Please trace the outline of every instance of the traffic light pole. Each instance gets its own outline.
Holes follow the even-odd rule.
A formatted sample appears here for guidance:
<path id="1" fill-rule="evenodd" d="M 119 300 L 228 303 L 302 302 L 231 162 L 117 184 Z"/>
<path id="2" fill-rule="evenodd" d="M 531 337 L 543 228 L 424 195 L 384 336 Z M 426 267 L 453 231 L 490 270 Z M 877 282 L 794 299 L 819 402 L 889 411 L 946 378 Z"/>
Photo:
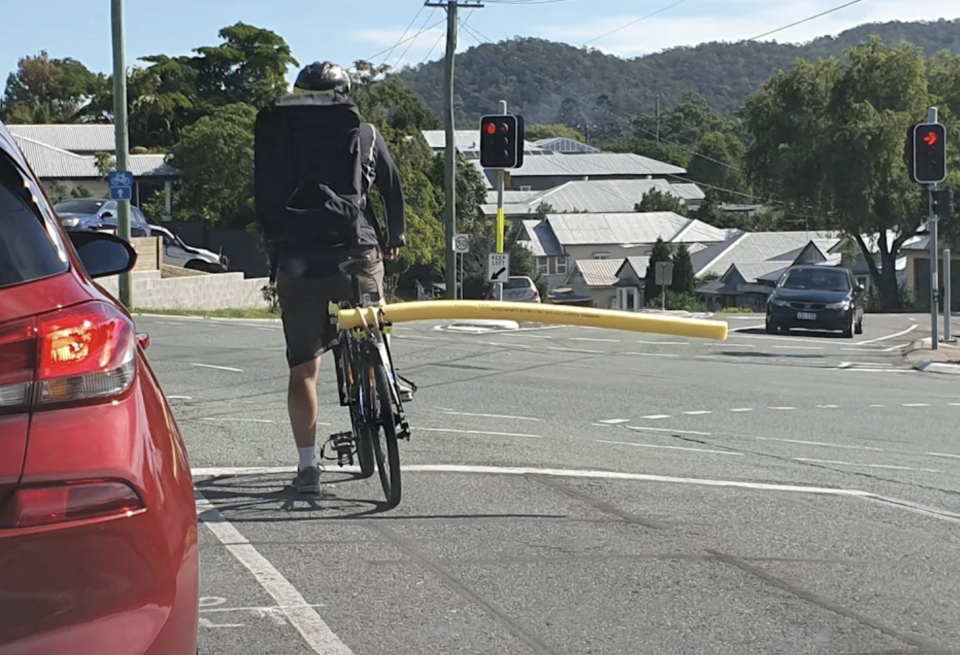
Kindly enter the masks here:
<path id="1" fill-rule="evenodd" d="M 123 0 L 111 0 L 111 7 L 114 75 L 113 85 L 116 152 L 116 171 L 129 171 L 129 151 L 127 97 L 127 85 L 125 59 Z M 118 235 L 129 242 L 131 238 L 131 215 L 130 200 L 118 200 L 117 204 L 118 208 Z M 127 309 L 132 309 L 133 298 L 132 285 L 132 275 L 129 271 L 119 275 L 119 300 Z"/>
<path id="2" fill-rule="evenodd" d="M 497 210 L 496 229 L 496 253 L 504 253 L 505 212 L 504 205 L 505 176 L 506 174 L 506 169 L 500 169 L 497 173 Z M 498 301 L 503 301 L 503 282 L 496 282 L 495 287 L 496 291 L 495 296 Z M 503 100 L 499 102 L 499 112 L 502 116 L 507 114 L 507 102 Z"/>
<path id="3" fill-rule="evenodd" d="M 951 252 L 949 248 L 943 248 L 943 260 L 942 271 L 944 283 L 943 306 L 943 314 L 944 326 L 943 330 L 945 343 L 953 341 L 952 333 L 951 318 L 952 292 L 951 283 Z"/>
<path id="4" fill-rule="evenodd" d="M 939 291 L 939 282 L 938 259 L 939 252 L 938 241 L 938 218 L 934 209 L 934 196 L 939 186 L 935 183 L 928 185 L 928 228 L 930 236 L 930 262 L 931 342 L 931 350 L 939 350 L 939 327 L 938 323 L 939 317 L 938 307 Z M 929 107 L 927 123 L 936 123 L 938 119 L 938 109 L 934 107 Z"/>

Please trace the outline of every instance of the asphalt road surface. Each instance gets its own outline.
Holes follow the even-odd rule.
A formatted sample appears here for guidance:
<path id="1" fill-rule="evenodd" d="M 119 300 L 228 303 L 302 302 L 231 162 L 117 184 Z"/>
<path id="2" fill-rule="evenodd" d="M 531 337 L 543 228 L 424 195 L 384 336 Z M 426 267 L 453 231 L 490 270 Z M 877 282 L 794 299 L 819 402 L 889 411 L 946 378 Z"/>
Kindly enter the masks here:
<path id="1" fill-rule="evenodd" d="M 415 401 L 407 405 L 414 438 L 401 446 L 405 494 L 400 508 L 383 512 L 379 485 L 328 463 L 324 491 L 318 498 L 295 498 L 283 489 L 294 473 L 296 455 L 285 412 L 286 370 L 279 324 L 267 322 L 138 317 L 140 328 L 152 335 L 151 358 L 188 442 L 200 504 L 203 580 L 201 654 L 606 654 L 871 655 L 960 653 L 960 428 L 960 377 L 915 372 L 902 361 L 900 348 L 924 335 L 925 316 L 867 316 L 864 334 L 851 339 L 816 334 L 765 335 L 758 317 L 730 315 L 731 337 L 723 342 L 568 327 L 510 332 L 453 330 L 442 324 L 398 325 L 394 348 L 400 371 L 420 386 Z M 349 425 L 335 397 L 333 373 L 326 362 L 321 385 L 321 429 L 332 433 Z"/>

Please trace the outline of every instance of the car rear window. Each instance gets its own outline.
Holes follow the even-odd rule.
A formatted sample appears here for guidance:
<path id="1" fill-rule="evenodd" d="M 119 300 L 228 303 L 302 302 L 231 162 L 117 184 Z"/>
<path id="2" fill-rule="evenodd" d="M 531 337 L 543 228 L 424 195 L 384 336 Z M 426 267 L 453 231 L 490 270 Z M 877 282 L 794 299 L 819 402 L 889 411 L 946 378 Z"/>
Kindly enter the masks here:
<path id="1" fill-rule="evenodd" d="M 532 285 L 531 279 L 524 277 L 510 277 L 505 285 L 505 288 L 510 289 L 529 289 Z"/>
<path id="2" fill-rule="evenodd" d="M 97 214 L 106 203 L 101 200 L 96 200 L 80 199 L 78 200 L 71 200 L 62 202 L 55 205 L 55 210 L 59 213 Z"/>
<path id="3" fill-rule="evenodd" d="M 68 269 L 68 263 L 60 258 L 57 248 L 46 231 L 43 220 L 32 205 L 19 170 L 0 151 L 0 289 L 62 273 Z"/>

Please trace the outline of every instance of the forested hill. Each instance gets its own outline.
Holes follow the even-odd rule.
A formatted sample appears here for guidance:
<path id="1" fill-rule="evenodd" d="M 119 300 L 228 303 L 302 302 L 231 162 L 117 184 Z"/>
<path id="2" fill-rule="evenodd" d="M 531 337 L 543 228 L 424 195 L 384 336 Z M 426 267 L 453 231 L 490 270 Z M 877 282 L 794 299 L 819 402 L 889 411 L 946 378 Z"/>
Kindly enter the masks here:
<path id="1" fill-rule="evenodd" d="M 529 123 L 569 122 L 561 118 L 561 106 L 568 97 L 578 101 L 579 108 L 589 115 L 598 96 L 607 95 L 613 113 L 626 117 L 653 111 L 659 93 L 664 109 L 676 104 L 685 91 L 697 90 L 715 111 L 730 113 L 738 111 L 747 95 L 756 90 L 776 69 L 789 69 L 797 58 L 814 59 L 825 56 L 840 56 L 846 49 L 876 35 L 892 46 L 904 41 L 921 46 L 927 55 L 943 49 L 960 54 L 960 20 L 933 22 L 894 22 L 862 25 L 832 37 L 822 37 L 804 45 L 751 42 L 732 43 L 712 42 L 689 48 L 678 48 L 630 60 L 541 39 L 523 38 L 475 47 L 457 56 L 457 89 L 460 118 L 473 120 L 496 109 L 500 99 L 507 99 L 512 110 L 523 114 Z M 438 113 L 442 110 L 443 69 L 442 60 L 405 70 L 398 74 Z"/>

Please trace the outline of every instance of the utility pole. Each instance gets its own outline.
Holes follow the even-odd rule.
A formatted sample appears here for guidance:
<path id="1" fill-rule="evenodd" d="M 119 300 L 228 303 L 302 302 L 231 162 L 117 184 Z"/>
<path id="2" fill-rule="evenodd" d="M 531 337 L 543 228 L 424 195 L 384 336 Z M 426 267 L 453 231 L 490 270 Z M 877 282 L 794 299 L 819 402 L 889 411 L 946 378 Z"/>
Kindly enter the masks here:
<path id="1" fill-rule="evenodd" d="M 931 291 L 930 295 L 931 307 L 931 350 L 939 350 L 938 309 L 939 294 L 938 249 L 938 217 L 934 211 L 934 196 L 939 184 L 933 183 L 928 186 L 929 209 L 928 214 L 928 226 L 930 237 L 930 280 Z M 927 123 L 938 123 L 938 108 L 930 107 L 928 111 Z"/>
<path id="2" fill-rule="evenodd" d="M 456 199 L 456 183 L 457 155 L 455 134 L 454 91 L 455 54 L 457 46 L 459 8 L 461 4 L 460 0 L 446 0 L 435 2 L 426 2 L 424 6 L 447 9 L 446 43 L 444 73 L 444 117 L 445 145 L 445 191 L 444 214 L 445 271 L 446 297 L 450 299 L 457 299 L 457 259 L 454 247 L 454 239 L 457 232 Z M 462 3 L 472 9 L 483 8 L 482 4 Z"/>
<path id="3" fill-rule="evenodd" d="M 116 172 L 129 172 L 129 151 L 126 72 L 123 9 L 123 0 L 111 0 L 114 77 L 113 85 L 116 152 Z M 129 242 L 131 238 L 131 213 L 129 199 L 117 199 L 118 209 L 118 235 Z M 132 308 L 132 274 L 128 271 L 119 276 L 119 301 L 129 309 Z"/>

